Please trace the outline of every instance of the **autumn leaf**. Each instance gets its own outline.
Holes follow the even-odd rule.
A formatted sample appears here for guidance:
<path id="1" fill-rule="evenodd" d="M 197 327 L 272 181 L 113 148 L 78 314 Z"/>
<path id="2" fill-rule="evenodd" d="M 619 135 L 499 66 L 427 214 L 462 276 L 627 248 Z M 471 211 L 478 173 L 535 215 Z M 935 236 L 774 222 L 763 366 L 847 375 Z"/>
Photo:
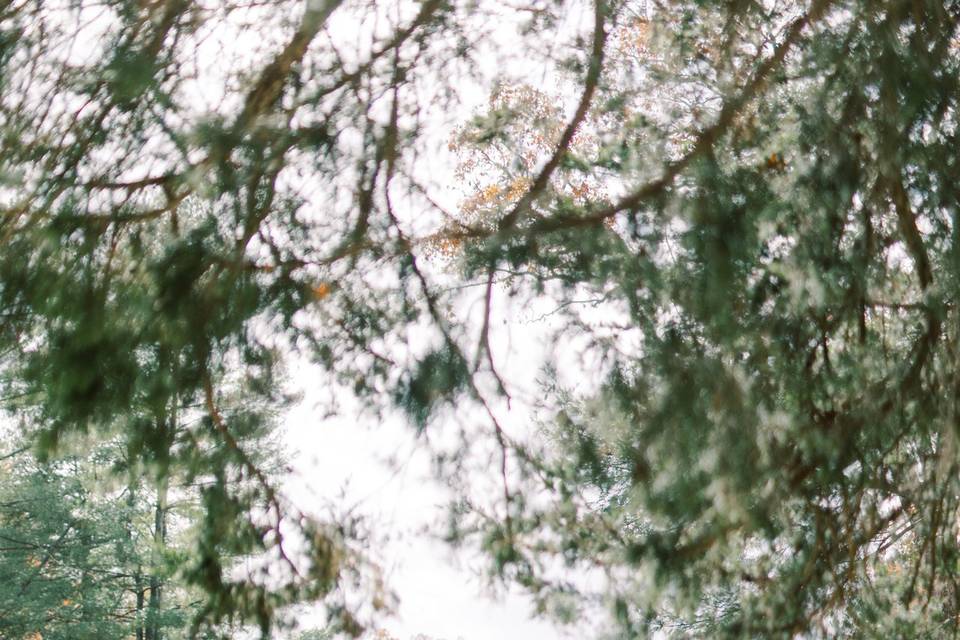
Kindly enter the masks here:
<path id="1" fill-rule="evenodd" d="M 331 292 L 331 287 L 326 283 L 322 282 L 312 287 L 311 291 L 314 299 L 316 302 L 325 299 Z"/>

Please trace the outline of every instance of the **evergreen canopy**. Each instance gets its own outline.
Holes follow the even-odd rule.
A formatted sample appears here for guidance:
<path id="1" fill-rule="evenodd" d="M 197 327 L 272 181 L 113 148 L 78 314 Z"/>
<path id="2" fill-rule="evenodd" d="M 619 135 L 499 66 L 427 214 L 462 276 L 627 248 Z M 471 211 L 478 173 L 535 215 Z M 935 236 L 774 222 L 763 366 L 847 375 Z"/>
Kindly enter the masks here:
<path id="1" fill-rule="evenodd" d="M 289 401 L 283 362 L 307 357 L 364 400 L 372 418 L 399 408 L 426 434 L 449 431 L 453 403 L 484 413 L 479 425 L 437 449 L 438 475 L 464 492 L 451 510 L 449 539 L 481 544 L 497 577 L 528 587 L 545 613 L 568 614 L 596 598 L 610 608 L 612 634 L 639 638 L 655 631 L 709 637 L 866 636 L 953 637 L 960 625 L 958 435 L 960 258 L 958 128 L 960 3 L 929 0 L 599 0 L 247 1 L 10 0 L 0 8 L 0 342 L 4 405 L 42 456 L 58 456 L 79 436 L 122 439 L 128 461 L 203 485 L 198 539 L 181 571 L 206 597 L 196 615 L 213 623 L 235 617 L 258 622 L 266 635 L 278 607 L 306 599 L 324 598 L 341 630 L 358 631 L 351 593 L 368 585 L 353 523 L 315 521 L 284 500 L 248 437 L 273 422 Z M 545 298 L 557 309 L 542 330 L 557 349 L 543 364 L 541 406 L 525 425 L 507 408 L 519 381 L 497 359 L 508 348 L 498 312 Z M 492 452 L 496 499 L 478 502 L 463 471 L 477 452 Z M 228 558 L 259 553 L 267 564 L 262 577 L 238 576 Z M 485 60 L 505 40 L 515 64 L 492 72 Z M 572 349 L 588 363 L 580 388 L 569 388 Z M 492 92 L 488 104 L 467 117 L 470 89 Z M 437 158 L 457 168 L 438 180 Z"/>

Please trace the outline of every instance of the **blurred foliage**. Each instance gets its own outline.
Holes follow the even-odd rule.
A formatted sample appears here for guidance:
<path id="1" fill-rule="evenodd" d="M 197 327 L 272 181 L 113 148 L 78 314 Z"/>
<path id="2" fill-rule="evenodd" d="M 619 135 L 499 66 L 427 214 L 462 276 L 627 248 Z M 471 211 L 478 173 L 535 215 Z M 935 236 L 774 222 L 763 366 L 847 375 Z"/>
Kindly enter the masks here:
<path id="1" fill-rule="evenodd" d="M 610 635 L 724 637 L 939 637 L 955 633 L 960 620 L 957 554 L 958 234 L 958 3 L 917 0 L 491 2 L 334 0 L 243 2 L 14 0 L 0 8 L 0 386 L 7 414 L 31 448 L 37 473 L 5 473 L 3 493 L 43 494 L 47 516 L 3 515 L 37 545 L 87 496 L 55 469 L 84 447 L 113 442 L 124 460 L 108 474 L 144 487 L 191 486 L 196 507 L 176 575 L 197 598 L 184 632 L 222 634 L 232 625 L 252 625 L 269 638 L 287 606 L 323 601 L 332 632 L 359 635 L 390 603 L 357 518 L 303 514 L 278 489 L 283 467 L 264 442 L 292 401 L 285 367 L 304 358 L 324 369 L 324 385 L 356 394 L 371 422 L 404 412 L 434 450 L 439 479 L 455 493 L 447 539 L 474 542 L 490 557 L 493 576 L 529 590 L 539 613 L 574 622 L 594 602 L 608 609 Z M 535 433 L 500 422 L 522 381 L 497 366 L 506 348 L 504 300 L 522 309 L 547 298 L 554 305 L 538 336 L 547 347 Z M 53 574 L 34 611 L 61 611 L 77 586 Z M 72 538 L 57 566 L 81 565 L 108 551 Z M 102 625 L 115 602 L 90 583 L 86 600 Z M 463 98 L 475 86 L 491 91 L 489 103 L 467 117 Z M 82 509 L 73 517 L 110 537 L 118 530 Z M 493 77 L 483 58 L 505 50 Z M 586 363 L 570 385 L 571 361 Z M 436 158 L 457 168 L 439 176 Z"/>

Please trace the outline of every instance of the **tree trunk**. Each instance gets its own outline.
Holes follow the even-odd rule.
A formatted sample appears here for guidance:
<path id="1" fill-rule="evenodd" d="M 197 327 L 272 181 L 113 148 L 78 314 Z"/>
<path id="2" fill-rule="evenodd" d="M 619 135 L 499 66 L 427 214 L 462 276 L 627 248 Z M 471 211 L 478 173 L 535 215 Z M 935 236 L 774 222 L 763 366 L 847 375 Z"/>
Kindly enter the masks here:
<path id="1" fill-rule="evenodd" d="M 165 477 L 158 481 L 154 523 L 153 540 L 155 558 L 153 570 L 150 577 L 150 593 L 148 609 L 146 635 L 144 640 L 162 640 L 160 621 L 163 585 L 159 572 L 159 556 L 166 542 L 166 519 L 168 482 Z"/>

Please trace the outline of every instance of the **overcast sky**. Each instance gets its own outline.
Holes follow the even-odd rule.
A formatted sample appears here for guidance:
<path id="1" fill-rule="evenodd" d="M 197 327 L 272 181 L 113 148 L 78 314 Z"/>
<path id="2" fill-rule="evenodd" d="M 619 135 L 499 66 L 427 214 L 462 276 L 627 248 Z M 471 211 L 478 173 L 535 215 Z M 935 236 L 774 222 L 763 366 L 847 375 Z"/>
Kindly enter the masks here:
<path id="1" fill-rule="evenodd" d="M 356 505 L 356 511 L 369 517 L 377 532 L 392 538 L 382 553 L 390 584 L 401 599 L 397 618 L 387 620 L 383 626 L 401 640 L 422 633 L 441 640 L 500 640 L 506 638 L 545 640 L 574 635 L 574 630 L 531 618 L 532 604 L 528 596 L 514 591 L 494 599 L 478 573 L 487 566 L 479 556 L 455 552 L 441 540 L 445 500 L 449 497 L 431 476 L 429 454 L 423 441 L 417 441 L 413 427 L 398 419 L 375 420 L 356 417 L 356 402 L 347 395 L 340 396 L 342 415 L 326 419 L 318 408 L 327 402 L 332 387 L 319 371 L 305 363 L 293 372 L 294 383 L 305 395 L 285 420 L 285 444 L 294 454 L 295 475 L 288 484 L 288 492 L 304 511 L 332 499 L 343 505 Z M 536 319 L 552 308 L 547 300 L 522 310 L 512 308 L 501 291 L 493 310 L 497 323 L 491 334 L 501 370 L 508 375 L 514 399 L 509 410 L 503 403 L 497 408 L 504 427 L 513 438 L 521 439 L 531 431 L 530 408 L 537 391 L 538 364 L 543 358 L 541 335 L 550 322 Z M 476 306 L 466 301 L 462 313 Z M 477 425 L 487 420 L 478 417 Z M 446 425 L 434 425 L 441 431 Z"/>
<path id="2" fill-rule="evenodd" d="M 290 416 L 288 445 L 296 445 L 299 489 L 294 493 L 300 506 L 309 509 L 310 494 L 304 491 L 304 483 L 320 496 L 333 497 L 344 487 L 348 503 L 358 503 L 358 511 L 370 517 L 378 532 L 393 538 L 381 554 L 386 559 L 389 582 L 401 599 L 397 618 L 385 621 L 384 627 L 402 640 L 421 632 L 441 640 L 487 640 L 514 638 L 536 640 L 558 638 L 561 632 L 548 623 L 530 621 L 531 604 L 526 597 L 516 594 L 493 601 L 473 571 L 480 563 L 461 554 L 456 565 L 453 551 L 434 536 L 441 533 L 434 525 L 442 514 L 442 494 L 430 477 L 425 452 L 418 450 L 411 454 L 413 443 L 409 428 L 402 425 L 360 425 L 347 419 L 317 420 L 308 394 L 303 403 Z M 406 462 L 400 471 L 393 471 L 382 462 L 392 451 Z"/>

